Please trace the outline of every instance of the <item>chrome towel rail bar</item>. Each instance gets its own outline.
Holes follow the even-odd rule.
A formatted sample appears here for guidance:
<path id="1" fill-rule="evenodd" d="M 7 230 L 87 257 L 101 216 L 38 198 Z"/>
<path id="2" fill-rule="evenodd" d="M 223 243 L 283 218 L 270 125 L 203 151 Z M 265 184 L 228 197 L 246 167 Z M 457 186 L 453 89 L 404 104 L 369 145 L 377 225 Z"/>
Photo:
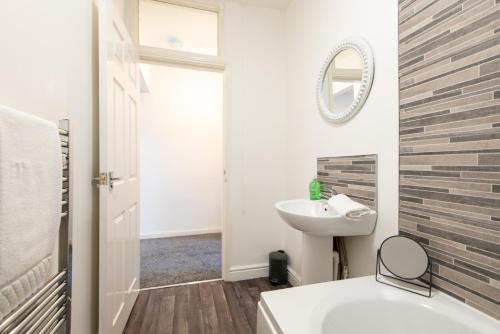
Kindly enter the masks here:
<path id="1" fill-rule="evenodd" d="M 61 208 L 61 222 L 59 232 L 59 261 L 58 266 L 59 272 L 39 290 L 9 315 L 0 320 L 0 334 L 55 334 L 65 325 L 65 334 L 71 334 L 71 297 L 72 275 L 72 166 L 71 161 L 72 155 L 70 123 L 67 119 L 59 121 L 59 132 L 61 143 L 63 164 L 62 169 L 63 175 L 62 179 Z"/>

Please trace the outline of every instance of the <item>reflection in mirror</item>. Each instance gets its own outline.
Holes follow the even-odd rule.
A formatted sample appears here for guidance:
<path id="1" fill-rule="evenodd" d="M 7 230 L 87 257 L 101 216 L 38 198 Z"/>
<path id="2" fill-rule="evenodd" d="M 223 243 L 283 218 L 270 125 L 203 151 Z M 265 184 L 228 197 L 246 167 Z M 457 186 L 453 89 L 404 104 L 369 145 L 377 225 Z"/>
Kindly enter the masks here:
<path id="1" fill-rule="evenodd" d="M 398 277 L 405 279 L 415 279 L 420 277 L 425 274 L 429 266 L 429 259 L 427 253 L 421 245 L 415 241 L 406 237 L 398 236 L 394 236 L 385 240 L 380 247 L 380 258 L 385 268 Z"/>
<path id="2" fill-rule="evenodd" d="M 323 98 L 326 105 L 330 112 L 338 114 L 344 113 L 354 102 L 359 92 L 362 80 L 363 70 L 363 65 L 361 55 L 353 48 L 346 48 L 338 53 L 334 58 L 329 65 L 323 80 L 322 91 Z"/>

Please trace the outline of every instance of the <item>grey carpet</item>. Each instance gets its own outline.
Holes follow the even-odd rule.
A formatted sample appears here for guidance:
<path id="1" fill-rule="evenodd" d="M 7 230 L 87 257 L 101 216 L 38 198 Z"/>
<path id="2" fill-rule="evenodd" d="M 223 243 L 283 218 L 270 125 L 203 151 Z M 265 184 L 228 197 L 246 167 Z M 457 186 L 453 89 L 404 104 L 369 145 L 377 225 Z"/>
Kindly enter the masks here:
<path id="1" fill-rule="evenodd" d="M 168 238 L 148 239 L 141 240 L 140 244 L 141 248 L 141 273 L 140 284 L 141 288 L 145 288 L 212 279 L 221 278 L 221 233 L 216 234 L 209 234 Z"/>

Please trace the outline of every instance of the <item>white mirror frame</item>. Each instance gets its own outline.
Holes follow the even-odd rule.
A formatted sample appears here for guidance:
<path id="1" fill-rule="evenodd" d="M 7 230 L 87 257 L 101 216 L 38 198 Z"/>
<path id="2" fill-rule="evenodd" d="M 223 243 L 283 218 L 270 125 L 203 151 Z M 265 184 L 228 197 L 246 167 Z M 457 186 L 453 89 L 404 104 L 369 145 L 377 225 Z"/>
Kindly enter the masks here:
<path id="1" fill-rule="evenodd" d="M 316 94 L 318 107 L 323 116 L 334 123 L 343 123 L 349 120 L 357 114 L 364 104 L 370 92 L 374 75 L 374 61 L 372 52 L 368 43 L 363 38 L 357 37 L 353 37 L 345 40 L 336 45 L 328 55 L 321 69 L 316 88 Z M 344 112 L 340 113 L 331 112 L 324 101 L 322 94 L 323 81 L 330 65 L 333 60 L 340 52 L 350 48 L 355 49 L 359 54 L 362 59 L 363 67 L 360 89 L 352 104 Z"/>

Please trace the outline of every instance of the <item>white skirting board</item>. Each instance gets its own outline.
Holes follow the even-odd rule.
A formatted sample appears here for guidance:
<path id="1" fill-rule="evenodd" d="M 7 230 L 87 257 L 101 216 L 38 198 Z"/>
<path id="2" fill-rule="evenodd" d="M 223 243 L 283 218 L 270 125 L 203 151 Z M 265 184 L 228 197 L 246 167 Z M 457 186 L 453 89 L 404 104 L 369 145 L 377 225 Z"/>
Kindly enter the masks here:
<path id="1" fill-rule="evenodd" d="M 267 263 L 261 263 L 259 264 L 248 265 L 240 266 L 235 266 L 230 268 L 228 277 L 225 279 L 228 281 L 237 281 L 250 279 L 262 277 L 268 277 L 269 273 L 269 267 Z M 300 276 L 288 265 L 288 277 L 289 283 L 293 286 L 301 286 L 301 281 Z"/>
<path id="2" fill-rule="evenodd" d="M 140 239 L 149 239 L 162 238 L 182 236 L 199 235 L 204 234 L 221 233 L 221 228 L 219 227 L 213 227 L 215 228 L 211 228 L 192 230 L 169 231 L 167 231 L 149 234 L 142 234 L 140 235 Z"/>
<path id="3" fill-rule="evenodd" d="M 238 266 L 234 266 L 230 268 L 228 277 L 225 279 L 228 281 L 237 281 L 256 278 L 263 277 L 267 277 L 269 273 L 269 268 L 268 263 L 261 263 L 257 264 Z"/>

